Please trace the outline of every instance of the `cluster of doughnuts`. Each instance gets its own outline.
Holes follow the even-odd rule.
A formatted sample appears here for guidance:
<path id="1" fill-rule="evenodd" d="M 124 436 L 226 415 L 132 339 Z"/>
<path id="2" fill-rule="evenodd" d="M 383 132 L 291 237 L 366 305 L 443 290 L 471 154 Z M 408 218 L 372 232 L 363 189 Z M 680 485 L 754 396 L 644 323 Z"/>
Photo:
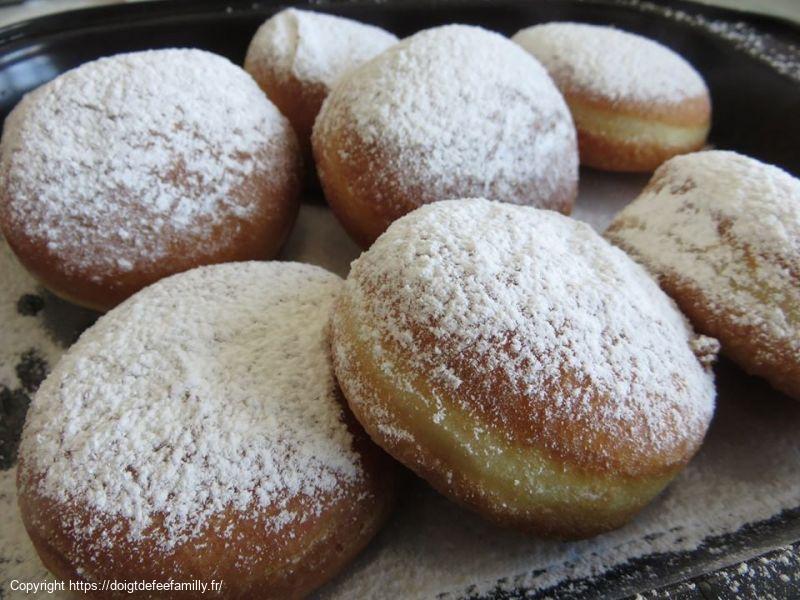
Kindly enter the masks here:
<path id="1" fill-rule="evenodd" d="M 703 146 L 709 127 L 710 105 L 705 84 L 687 62 L 655 42 L 607 28 L 557 23 L 523 30 L 511 40 L 480 28 L 456 25 L 424 30 L 400 42 L 388 32 L 340 18 L 289 9 L 266 21 L 252 40 L 243 69 L 200 50 L 160 50 L 104 58 L 68 72 L 26 96 L 6 121 L 0 151 L 0 227 L 21 262 L 56 294 L 107 313 L 65 354 L 33 400 L 21 442 L 18 487 L 22 519 L 44 564 L 58 577 L 87 580 L 222 580 L 224 598 L 289 598 L 303 596 L 329 579 L 366 544 L 389 514 L 395 490 L 393 456 L 447 496 L 498 523 L 541 535 L 575 539 L 607 531 L 626 523 L 676 476 L 702 444 L 714 410 L 713 363 L 719 350 L 794 397 L 800 397 L 800 182 L 782 171 L 730 152 L 701 152 L 670 159 L 659 168 L 641 196 L 618 216 L 604 237 L 568 216 L 576 196 L 579 163 L 609 170 L 652 170 L 668 158 Z M 295 263 L 258 262 L 275 257 L 297 214 L 303 159 L 311 150 L 327 200 L 341 224 L 365 250 L 345 281 L 319 268 Z"/>

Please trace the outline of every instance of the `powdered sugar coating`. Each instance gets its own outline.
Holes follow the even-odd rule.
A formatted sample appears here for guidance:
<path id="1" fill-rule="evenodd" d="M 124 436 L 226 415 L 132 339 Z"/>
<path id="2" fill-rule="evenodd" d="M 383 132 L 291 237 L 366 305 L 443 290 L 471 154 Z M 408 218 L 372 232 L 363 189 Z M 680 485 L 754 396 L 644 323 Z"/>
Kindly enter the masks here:
<path id="1" fill-rule="evenodd" d="M 565 102 L 542 66 L 501 35 L 477 27 L 451 25 L 422 31 L 406 39 L 341 79 L 324 103 L 314 127 L 314 146 L 318 161 L 328 151 L 327 142 L 336 137 L 338 160 L 352 167 L 350 189 L 379 189 L 371 202 L 393 205 L 388 208 L 398 216 L 410 210 L 408 202 L 424 203 L 456 195 L 479 195 L 514 203 L 567 208 L 572 204 L 577 178 L 577 154 L 575 130 Z"/>
<path id="2" fill-rule="evenodd" d="M 218 55 L 198 50 L 172 49 L 123 54 L 87 63 L 60 76 L 27 95 L 6 119 L 0 154 L 0 188 L 5 199 L 0 208 L 9 231 L 21 232 L 29 239 L 42 244 L 67 274 L 100 271 L 110 278 L 137 269 L 148 269 L 169 255 L 175 240 L 196 240 L 198 244 L 225 244 L 228 236 L 212 235 L 222 223 L 234 230 L 258 209 L 257 198 L 236 191 L 256 172 L 267 173 L 278 182 L 292 165 L 291 127 L 245 72 Z"/>
<path id="3" fill-rule="evenodd" d="M 340 76 L 370 59 L 398 41 L 396 36 L 380 28 L 337 16 L 289 8 L 278 13 L 266 21 L 257 31 L 248 50 L 246 64 L 267 70 L 286 77 L 291 76 L 300 81 L 323 86 L 329 90 Z"/>
<path id="4" fill-rule="evenodd" d="M 130 526 L 126 534 L 132 541 L 146 537 L 167 550 L 201 533 L 209 518 L 227 509 L 252 514 L 279 507 L 300 494 L 314 499 L 321 491 L 335 496 L 345 482 L 358 482 L 363 474 L 338 402 L 328 349 L 327 320 L 342 280 L 322 269 L 297 263 L 249 263 L 204 267 L 162 280 L 136 295 L 100 319 L 64 356 L 40 389 L 29 411 L 19 455 L 27 471 L 41 475 L 37 492 L 62 503 L 79 503 L 93 513 L 92 522 L 74 535 L 88 536 L 110 515 Z M 279 512 L 269 524 L 277 530 L 305 515 Z M 163 526 L 148 529 L 156 516 L 163 516 Z"/>
<path id="5" fill-rule="evenodd" d="M 567 22 L 554 22 L 523 29 L 513 36 L 513 40 L 533 55 L 543 64 L 562 90 L 575 90 L 608 102 L 663 103 L 678 103 L 684 100 L 705 96 L 708 92 L 703 79 L 687 61 L 669 48 L 642 36 L 609 27 Z"/>
<path id="6" fill-rule="evenodd" d="M 749 342 L 756 344 L 766 360 L 783 345 L 796 358 L 800 353 L 800 196 L 800 181 L 778 168 L 729 151 L 706 151 L 673 158 L 660 168 L 642 194 L 616 216 L 606 235 L 615 243 L 629 251 L 658 276 L 700 291 L 705 307 L 728 323 L 753 327 L 760 334 Z"/>
<path id="7" fill-rule="evenodd" d="M 589 226 L 548 211 L 474 199 L 439 202 L 417 210 L 395 222 L 353 265 L 343 296 L 374 359 L 402 390 L 411 385 L 391 364 L 390 356 L 400 355 L 411 362 L 412 378 L 423 372 L 446 409 L 450 402 L 470 414 L 482 413 L 477 425 L 515 413 L 535 415 L 531 437 L 522 443 L 539 443 L 562 456 L 588 452 L 599 465 L 629 465 L 630 461 L 654 454 L 669 461 L 694 449 L 708 426 L 714 408 L 714 379 L 704 365 L 719 349 L 713 339 L 696 337 L 677 308 L 640 266 L 599 237 Z M 502 399 L 524 398 L 530 409 L 503 405 Z M 563 424 L 582 431 L 571 443 L 562 434 Z M 349 356 L 337 356 L 345 370 Z M 501 432 L 510 436 L 509 427 L 498 426 Z"/>

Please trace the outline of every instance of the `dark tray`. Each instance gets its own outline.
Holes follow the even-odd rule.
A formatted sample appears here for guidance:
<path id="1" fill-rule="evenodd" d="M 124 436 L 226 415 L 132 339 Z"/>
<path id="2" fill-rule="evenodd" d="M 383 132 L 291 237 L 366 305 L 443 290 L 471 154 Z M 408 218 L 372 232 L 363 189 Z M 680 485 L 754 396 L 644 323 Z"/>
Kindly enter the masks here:
<path id="1" fill-rule="evenodd" d="M 427 27 L 453 22 L 478 24 L 509 35 L 525 25 L 552 20 L 574 20 L 614 25 L 654 38 L 682 53 L 702 72 L 715 100 L 711 142 L 721 147 L 735 149 L 800 174 L 800 26 L 778 19 L 681 2 L 655 4 L 636 0 L 443 1 L 337 2 L 333 0 L 295 3 L 298 7 L 330 12 L 377 24 L 403 36 Z M 0 29 L 0 118 L 4 118 L 25 92 L 85 61 L 125 51 L 172 46 L 200 47 L 224 55 L 240 65 L 255 28 L 268 16 L 286 5 L 272 2 L 198 0 L 194 1 L 161 1 L 90 9 L 49 16 Z M 800 597 L 798 549 L 800 545 L 800 497 L 798 507 L 764 522 L 754 523 L 733 534 L 708 539 L 700 548 L 687 552 L 653 555 L 637 559 L 597 578 L 566 582 L 547 590 L 495 591 L 489 598 L 567 597 L 571 598 L 620 597 L 643 590 L 647 598 L 683 598 Z M 748 569 L 728 565 L 742 560 L 749 561 Z"/>

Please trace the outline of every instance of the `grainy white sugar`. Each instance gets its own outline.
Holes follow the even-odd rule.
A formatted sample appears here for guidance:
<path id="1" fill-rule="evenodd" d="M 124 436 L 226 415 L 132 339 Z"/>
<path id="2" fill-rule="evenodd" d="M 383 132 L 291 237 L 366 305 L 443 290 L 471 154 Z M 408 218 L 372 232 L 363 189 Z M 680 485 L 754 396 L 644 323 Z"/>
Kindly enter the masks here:
<path id="1" fill-rule="evenodd" d="M 498 200 L 544 206 L 570 192 L 577 179 L 577 155 L 575 131 L 567 106 L 545 70 L 528 54 L 501 35 L 476 27 L 452 25 L 422 31 L 408 38 L 343 77 L 325 101 L 315 124 L 314 139 L 320 142 L 337 138 L 339 160 L 346 164 L 357 160 L 351 185 L 354 189 L 377 186 L 395 199 L 410 196 L 421 202 L 463 195 L 479 195 Z M 375 197 L 376 203 L 389 202 L 389 197 Z M 360 159 L 361 154 L 376 161 Z"/>
<path id="2" fill-rule="evenodd" d="M 104 316 L 68 351 L 39 390 L 28 413 L 19 454 L 28 470 L 42 474 L 37 493 L 61 502 L 77 502 L 91 510 L 92 521 L 73 534 L 90 537 L 105 517 L 116 516 L 128 522 L 130 540 L 146 538 L 167 550 L 203 532 L 209 518 L 225 510 L 249 511 L 279 508 L 297 494 L 314 499 L 320 492 L 335 493 L 342 481 L 356 481 L 361 475 L 360 464 L 334 393 L 335 384 L 329 358 L 327 332 L 329 311 L 342 280 L 320 268 L 297 263 L 238 263 L 200 268 L 158 282 Z M 280 514 L 267 525 L 279 530 L 304 514 Z M 149 529 L 155 515 L 163 515 L 163 526 Z"/>
<path id="3" fill-rule="evenodd" d="M 599 576 L 611 567 L 650 553 L 695 549 L 706 537 L 729 533 L 750 522 L 770 518 L 784 509 L 796 506 L 800 497 L 800 439 L 797 435 L 800 404 L 782 400 L 768 387 L 730 367 L 719 374 L 720 395 L 715 419 L 703 448 L 677 480 L 632 523 L 620 530 L 585 542 L 563 543 L 531 538 L 500 529 L 459 508 L 421 484 L 413 484 L 388 526 L 356 561 L 318 596 L 330 600 L 359 598 L 429 600 L 444 592 L 448 600 L 461 597 L 475 583 L 477 593 L 494 588 L 497 578 L 505 578 L 502 588 L 521 586 L 542 589 L 571 577 Z M 47 575 L 25 533 L 16 505 L 14 470 L 0 473 L 0 585 L 6 593 L 11 579 L 38 581 Z M 289 259 L 314 261 L 324 254 L 325 265 L 345 275 L 355 250 L 331 214 L 314 209 L 312 219 L 304 223 L 304 212 L 289 244 Z M 583 175 L 582 197 L 576 207 L 576 215 L 603 230 L 611 215 L 636 196 L 646 181 L 641 177 L 587 171 Z M 23 319 L 13 337 L 0 327 L 0 339 L 6 347 L 9 343 L 36 346 L 49 337 L 48 324 L 40 315 Z M 12 259 L 0 261 L 0 282 L 25 279 L 16 289 L 37 290 L 33 281 Z M 11 315 L 18 298 L 0 285 L 1 314 Z M 314 234 L 325 220 L 325 240 Z M 70 307 L 65 305 L 57 318 L 69 317 Z M 12 256 L 6 247 L 0 257 Z M 51 597 L 66 600 L 61 593 Z"/>
<path id="4" fill-rule="evenodd" d="M 707 151 L 675 157 L 660 167 L 644 192 L 615 218 L 607 233 L 608 238 L 629 251 L 655 274 L 687 284 L 700 292 L 709 304 L 731 321 L 752 326 L 772 340 L 782 340 L 800 354 L 800 313 L 800 287 L 790 284 L 797 281 L 800 255 L 800 181 L 777 167 L 728 151 Z"/>
<path id="5" fill-rule="evenodd" d="M 233 193 L 257 169 L 277 172 L 287 167 L 290 154 L 285 142 L 290 126 L 247 74 L 225 58 L 199 50 L 172 49 L 123 54 L 87 63 L 62 75 L 25 96 L 7 118 L 0 148 L 0 186 L 9 199 L 0 206 L 9 230 L 23 232 L 29 239 L 43 243 L 67 272 L 100 269 L 108 277 L 153 265 L 170 253 L 175 238 L 208 244 L 219 222 L 246 220 L 255 207 L 249 196 Z M 217 236 L 219 243 L 227 243 L 227 236 Z"/>
<path id="6" fill-rule="evenodd" d="M 708 92 L 704 81 L 693 67 L 677 53 L 653 40 L 610 27 L 566 22 L 556 22 L 525 28 L 511 38 L 528 51 L 542 63 L 562 90 L 573 90 L 607 101 L 674 103 L 704 95 Z"/>
<path id="7" fill-rule="evenodd" d="M 290 76 L 309 84 L 319 84 L 329 90 L 341 75 L 360 65 L 397 42 L 396 36 L 380 28 L 336 16 L 291 8 L 282 11 L 270 18 L 258 29 L 249 48 L 245 64 L 286 77 Z"/>
<path id="8" fill-rule="evenodd" d="M 548 403 L 541 417 L 552 421 L 551 429 L 561 422 L 580 423 L 582 448 L 601 447 L 593 439 L 614 440 L 628 457 L 651 452 L 670 454 L 690 440 L 701 440 L 714 409 L 714 383 L 703 362 L 713 361 L 719 346 L 715 340 L 695 335 L 680 312 L 642 267 L 601 238 L 587 225 L 554 212 L 477 199 L 436 202 L 397 220 L 352 266 L 344 291 L 354 322 L 367 325 L 358 329 L 378 365 L 389 344 L 412 364 L 410 380 L 424 371 L 436 390 L 469 413 L 496 395 L 529 398 L 532 414 L 540 402 Z M 411 384 L 402 372 L 386 367 L 385 372 L 401 388 Z M 544 443 L 553 450 L 568 452 L 558 435 L 547 435 Z M 342 352 L 338 362 L 346 371 L 349 357 Z M 578 385 L 563 384 L 564 372 Z M 420 336 L 433 339 L 421 347 Z"/>

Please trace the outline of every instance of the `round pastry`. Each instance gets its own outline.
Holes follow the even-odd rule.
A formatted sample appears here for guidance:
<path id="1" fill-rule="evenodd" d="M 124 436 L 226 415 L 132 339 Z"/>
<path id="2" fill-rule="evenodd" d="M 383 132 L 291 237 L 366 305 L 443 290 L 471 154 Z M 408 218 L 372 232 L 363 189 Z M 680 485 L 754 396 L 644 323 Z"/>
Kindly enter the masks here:
<path id="1" fill-rule="evenodd" d="M 704 146 L 710 126 L 711 105 L 707 88 L 702 78 L 688 62 L 668 48 L 650 39 L 609 27 L 564 22 L 540 25 L 521 30 L 512 39 L 538 59 L 550 73 L 569 105 L 578 133 L 581 164 L 610 171 L 650 172 L 665 160 L 675 155 L 700 149 Z"/>
<path id="2" fill-rule="evenodd" d="M 706 151 L 673 158 L 659 168 L 641 195 L 615 218 L 606 233 L 607 238 L 625 250 L 657 276 L 663 289 L 672 296 L 697 329 L 719 339 L 724 353 L 749 373 L 765 377 L 775 388 L 800 401 L 800 181 L 778 168 L 732 152 Z"/>
<path id="3" fill-rule="evenodd" d="M 709 365 L 716 355 L 716 340 L 694 335 L 683 316 L 645 270 L 582 223 L 549 211 L 475 199 L 437 202 L 399 219 L 355 262 L 333 314 L 334 367 L 340 386 L 355 416 L 378 444 L 445 494 L 501 524 L 542 535 L 570 538 L 585 537 L 621 526 L 666 486 L 698 449 L 712 416 L 715 392 Z"/>
<path id="4" fill-rule="evenodd" d="M 297 212 L 302 159 L 291 126 L 244 71 L 221 57 L 204 51 L 171 49 L 118 55 L 85 64 L 62 75 L 27 95 L 6 119 L 0 150 L 0 229 L 21 262 L 53 292 L 73 302 L 99 310 L 107 310 L 145 286 L 165 276 L 204 264 L 274 257 L 287 236 Z"/>
<path id="5" fill-rule="evenodd" d="M 423 204 L 452 197 L 479 195 L 511 203 L 531 205 L 569 213 L 576 195 L 578 158 L 574 126 L 562 97 L 543 68 L 534 59 L 504 37 L 477 27 L 454 25 L 425 30 L 405 40 L 341 79 L 326 100 L 315 124 L 312 141 L 318 172 L 328 203 L 351 236 L 364 247 L 369 246 L 392 221 Z"/>
<path id="6" fill-rule="evenodd" d="M 33 400 L 24 430 L 19 454 L 18 493 L 23 522 L 43 562 L 56 577 L 99 584 L 102 580 L 222 583 L 221 599 L 299 598 L 331 577 L 365 545 L 387 516 L 393 494 L 393 472 L 388 457 L 373 445 L 347 412 L 335 382 L 329 354 L 328 319 L 342 280 L 318 267 L 286 262 L 250 262 L 202 267 L 153 284 L 101 318 L 63 357 Z M 182 598 L 198 596 L 175 588 L 152 591 L 152 598 Z M 94 598 L 125 597 L 129 595 L 95 590 Z"/>
<path id="7" fill-rule="evenodd" d="M 248 48 L 244 66 L 272 101 L 291 122 L 305 151 L 310 155 L 310 140 L 313 124 L 323 102 L 335 82 L 340 76 L 370 59 L 397 42 L 396 36 L 380 28 L 335 16 L 290 8 L 279 12 L 264 23 L 257 31 Z"/>

